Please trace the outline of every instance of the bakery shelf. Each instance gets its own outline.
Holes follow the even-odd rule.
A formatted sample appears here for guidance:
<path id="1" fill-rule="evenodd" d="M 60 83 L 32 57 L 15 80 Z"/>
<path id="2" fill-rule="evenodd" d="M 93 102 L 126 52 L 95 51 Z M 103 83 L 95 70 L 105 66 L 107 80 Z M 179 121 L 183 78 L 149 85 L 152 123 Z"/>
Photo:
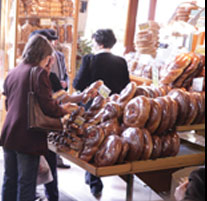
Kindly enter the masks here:
<path id="1" fill-rule="evenodd" d="M 66 16 L 67 17 L 61 16 L 41 16 L 35 15 L 37 16 L 19 16 L 19 19 L 48 19 L 63 20 L 74 20 L 74 17 L 70 17 Z"/>
<path id="2" fill-rule="evenodd" d="M 205 124 L 198 124 L 196 125 L 179 126 L 175 129 L 177 129 L 180 139 L 184 140 L 193 144 L 199 145 L 200 146 L 205 147 Z"/>
<path id="3" fill-rule="evenodd" d="M 175 168 L 181 168 L 190 166 L 194 166 L 203 165 L 205 162 L 205 148 L 185 141 L 181 141 L 180 151 L 179 151 L 178 155 L 173 157 L 159 158 L 155 160 L 137 161 L 120 164 L 111 166 L 101 167 L 97 167 L 78 158 L 77 153 L 75 152 L 61 151 L 54 145 L 49 144 L 49 149 L 62 156 L 80 167 L 85 170 L 98 177 L 111 176 L 117 175 L 122 176 L 127 176 L 126 199 L 126 201 L 132 201 L 133 195 L 133 174 L 149 173 L 154 171 L 167 170 Z"/>
<path id="4" fill-rule="evenodd" d="M 173 157 L 159 158 L 155 160 L 141 161 L 132 162 L 132 168 L 131 172 L 134 173 L 139 173 L 153 171 L 170 169 L 177 168 L 185 167 L 189 166 L 198 165 L 204 164 L 205 160 L 205 149 L 195 145 L 193 145 L 187 142 L 182 142 L 180 149 L 180 150 L 177 156 Z"/>
<path id="5" fill-rule="evenodd" d="M 58 12 L 56 17 L 49 14 L 53 11 L 49 8 L 49 12 L 45 14 L 39 13 L 35 15 L 30 15 L 21 10 L 20 3 L 22 3 L 22 0 L 11 0 L 9 1 L 3 0 L 2 4 L 4 9 L 2 9 L 2 19 L 0 33 L 0 40 L 2 45 L 3 52 L 5 76 L 9 70 L 13 69 L 18 63 L 21 56 L 24 44 L 20 42 L 28 39 L 29 34 L 33 31 L 37 29 L 46 28 L 54 28 L 54 30 L 56 26 L 61 29 L 59 35 L 63 36 L 63 28 L 64 30 L 64 34 L 71 31 L 72 38 L 68 42 L 72 40 L 72 43 L 64 43 L 63 40 L 58 40 L 61 44 L 70 46 L 70 51 L 66 54 L 67 59 L 65 61 L 68 74 L 70 81 L 74 79 L 76 72 L 76 56 L 77 52 L 78 30 L 78 24 L 80 5 L 80 0 L 73 0 L 73 10 L 71 10 L 71 14 L 66 15 L 66 12 L 62 17 Z M 25 31 L 23 32 L 25 37 L 21 38 L 22 27 L 27 21 L 32 27 L 30 27 Z M 71 83 L 69 87 L 69 92 L 72 93 L 73 91 L 73 87 Z M 71 26 L 72 30 L 68 31 L 68 26 Z"/>
<path id="6" fill-rule="evenodd" d="M 137 173 L 147 172 L 174 168 L 178 168 L 196 165 L 200 165 L 204 164 L 205 160 L 205 149 L 199 146 L 193 145 L 187 142 L 182 142 L 178 156 L 172 157 L 160 158 L 155 160 L 137 161 L 127 163 L 123 164 L 103 167 L 97 167 L 92 164 L 86 162 L 72 155 L 57 149 L 54 145 L 49 145 L 49 149 L 57 153 L 72 162 L 91 173 L 92 174 L 99 177 L 117 175 L 127 175 Z"/>
<path id="7" fill-rule="evenodd" d="M 189 131 L 194 130 L 198 131 L 199 130 L 205 130 L 205 124 L 197 124 L 195 125 L 189 125 L 183 126 L 179 126 L 175 129 L 179 132 L 184 131 Z"/>

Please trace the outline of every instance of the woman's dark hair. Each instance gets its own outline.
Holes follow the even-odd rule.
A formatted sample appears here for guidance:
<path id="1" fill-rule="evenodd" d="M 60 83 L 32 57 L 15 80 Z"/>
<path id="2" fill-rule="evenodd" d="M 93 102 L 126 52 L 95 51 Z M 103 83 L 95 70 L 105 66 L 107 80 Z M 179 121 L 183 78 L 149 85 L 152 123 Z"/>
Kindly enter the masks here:
<path id="1" fill-rule="evenodd" d="M 97 32 L 92 35 L 92 39 L 96 39 L 95 40 L 99 45 L 103 45 L 105 49 L 106 48 L 112 48 L 116 42 L 117 41 L 115 36 L 112 30 L 110 29 L 100 29 L 96 31 Z"/>
<path id="2" fill-rule="evenodd" d="M 53 53 L 53 48 L 49 42 L 46 38 L 47 37 L 42 36 L 38 34 L 36 34 L 30 38 L 25 46 L 22 56 L 23 61 L 27 64 L 31 64 L 32 66 L 36 66 L 45 58 Z"/>

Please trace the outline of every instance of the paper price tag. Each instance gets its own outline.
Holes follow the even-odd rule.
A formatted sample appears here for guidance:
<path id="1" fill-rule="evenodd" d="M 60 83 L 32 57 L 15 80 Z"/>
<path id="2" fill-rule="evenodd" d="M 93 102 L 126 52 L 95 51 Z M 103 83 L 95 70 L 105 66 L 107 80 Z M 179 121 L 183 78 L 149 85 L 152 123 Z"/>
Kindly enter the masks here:
<path id="1" fill-rule="evenodd" d="M 58 25 L 60 26 L 65 25 L 65 21 L 63 20 L 58 20 Z"/>
<path id="2" fill-rule="evenodd" d="M 51 19 L 47 18 L 43 18 L 45 19 L 40 19 L 40 25 L 43 26 L 51 26 L 51 22 L 52 24 Z"/>
<path id="3" fill-rule="evenodd" d="M 141 31 L 144 30 L 151 28 L 150 27 L 149 23 L 142 23 L 144 24 L 139 24 L 139 28 Z"/>
<path id="4" fill-rule="evenodd" d="M 193 81 L 192 89 L 195 91 L 201 92 L 202 91 L 203 91 L 204 77 L 200 77 L 202 78 L 194 78 Z"/>
<path id="5" fill-rule="evenodd" d="M 197 53 L 205 56 L 205 47 L 203 46 L 198 46 L 195 51 L 195 53 Z"/>
<path id="6" fill-rule="evenodd" d="M 153 66 L 152 71 L 153 69 L 152 75 L 153 79 L 153 83 L 157 88 L 159 84 L 159 71 L 157 67 L 158 66 Z"/>
<path id="7" fill-rule="evenodd" d="M 100 95 L 104 98 L 108 98 L 111 92 L 111 90 L 107 87 L 104 85 L 102 85 L 99 89 L 99 91 L 98 91 Z"/>
<path id="8" fill-rule="evenodd" d="M 80 116 L 79 116 L 75 119 L 74 123 L 78 125 L 78 126 L 82 126 L 84 124 L 85 120 L 85 119 Z"/>
<path id="9" fill-rule="evenodd" d="M 191 52 L 193 48 L 193 34 L 191 33 L 189 37 L 188 51 Z"/>

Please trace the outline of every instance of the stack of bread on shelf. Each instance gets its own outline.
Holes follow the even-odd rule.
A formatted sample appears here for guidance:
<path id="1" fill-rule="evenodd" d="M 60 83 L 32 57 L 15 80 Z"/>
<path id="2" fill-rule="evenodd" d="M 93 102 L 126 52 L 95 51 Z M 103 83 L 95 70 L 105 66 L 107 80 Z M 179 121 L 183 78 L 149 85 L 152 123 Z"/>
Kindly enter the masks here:
<path id="1" fill-rule="evenodd" d="M 31 15 L 29 16 L 34 16 L 38 15 L 38 5 L 36 0 L 21 0 L 24 6 L 24 11 L 25 9 L 24 16 Z"/>
<path id="2" fill-rule="evenodd" d="M 181 21 L 188 22 L 190 18 L 191 11 L 193 10 L 197 10 L 198 9 L 198 5 L 197 7 L 196 3 L 192 2 L 184 2 L 182 3 L 178 6 L 172 19 L 173 20 L 177 21 Z"/>
<path id="3" fill-rule="evenodd" d="M 25 6 L 24 2 L 23 1 L 19 1 L 19 15 L 20 17 L 24 17 L 26 13 Z"/>
<path id="4" fill-rule="evenodd" d="M 73 1 L 71 0 L 63 0 L 65 1 L 59 0 L 51 0 L 47 1 L 43 0 L 21 0 L 19 4 L 20 10 L 20 15 L 21 17 L 32 16 L 40 16 L 45 17 L 43 16 L 52 17 L 72 17 L 73 15 L 73 6 L 74 8 Z"/>
<path id="5" fill-rule="evenodd" d="M 139 53 L 140 54 L 147 54 L 153 56 L 151 57 L 156 57 L 157 51 L 158 46 L 159 48 L 159 32 L 160 28 L 159 24 L 154 21 L 148 21 L 147 23 L 141 24 L 139 25 L 139 29 L 137 33 L 136 34 L 136 41 L 135 43 L 136 49 Z"/>
<path id="6" fill-rule="evenodd" d="M 75 156 L 98 167 L 103 166 L 109 166 L 133 161 L 155 159 L 159 158 L 176 156 L 180 148 L 180 139 L 176 131 L 176 126 L 181 125 L 186 125 L 199 124 L 205 122 L 205 92 L 190 92 L 183 88 L 172 88 L 166 84 L 158 87 L 153 86 L 138 86 L 133 81 L 126 86 L 120 94 L 114 94 L 105 99 L 100 95 L 94 98 L 90 108 L 86 111 L 81 107 L 69 117 L 65 118 L 64 131 L 60 134 L 51 133 L 49 141 L 57 146 L 65 147 L 69 150 L 74 150 L 71 146 L 75 148 Z M 60 141 L 54 140 L 59 136 Z M 93 86 L 97 86 L 97 83 L 93 83 Z M 99 82 L 99 86 L 104 84 Z M 89 102 L 87 99 L 84 103 Z M 92 85 L 88 88 L 93 88 Z"/>
<path id="7" fill-rule="evenodd" d="M 36 26 L 32 26 L 29 22 L 29 20 L 25 20 L 27 21 L 21 26 L 19 28 L 20 31 L 19 32 L 21 35 L 21 37 L 19 37 L 20 41 L 18 42 L 25 42 L 26 44 L 27 40 L 28 42 L 29 36 L 35 29 L 36 28 L 37 28 Z"/>
<path id="8" fill-rule="evenodd" d="M 62 16 L 62 4 L 60 0 L 50 0 L 50 8 L 49 6 L 50 10 L 50 16 Z"/>
<path id="9" fill-rule="evenodd" d="M 50 2 L 49 1 L 41 0 L 37 0 L 38 10 L 38 15 L 41 16 L 49 16 L 50 14 Z"/>
<path id="10" fill-rule="evenodd" d="M 71 48 L 69 44 L 71 44 L 73 40 L 73 22 L 67 17 L 73 17 L 74 8 L 74 4 L 72 0 L 64 0 L 66 1 L 58 0 L 51 0 L 47 1 L 43 0 L 20 0 L 19 3 L 20 8 L 19 13 L 20 18 L 18 23 L 17 54 L 17 63 L 19 62 L 25 45 L 28 40 L 29 36 L 33 31 L 41 29 L 48 29 L 52 28 L 52 29 L 56 30 L 58 37 L 58 49 L 64 53 L 66 62 L 67 68 L 69 68 L 70 58 L 69 56 L 71 51 Z"/>
<path id="11" fill-rule="evenodd" d="M 71 0 L 66 0 L 62 1 L 62 12 L 63 16 L 72 17 L 73 15 L 73 9 L 74 11 L 73 6 L 74 8 L 73 1 Z"/>
<path id="12" fill-rule="evenodd" d="M 191 85 L 194 78 L 200 76 L 205 69 L 205 56 L 197 54 L 193 52 L 189 52 L 191 53 L 184 53 L 177 55 L 177 57 L 171 62 L 165 66 L 164 66 L 160 72 L 160 82 L 163 84 L 171 85 L 172 87 L 176 87 L 181 88 L 179 87 L 189 88 Z"/>
<path id="13" fill-rule="evenodd" d="M 172 87 L 176 87 L 180 88 L 183 87 L 189 89 L 192 85 L 193 79 L 197 77 L 204 77 L 204 84 L 203 84 L 205 87 L 205 56 L 198 54 L 194 52 L 190 52 L 186 53 L 179 53 L 174 59 L 164 62 L 160 63 L 162 62 L 156 60 L 152 61 L 147 64 L 142 64 L 138 58 L 136 62 L 135 59 L 133 64 L 130 65 L 136 65 L 129 68 L 131 73 L 138 77 L 142 77 L 150 79 L 152 79 L 153 75 L 153 67 L 156 67 L 158 69 L 159 77 L 160 84 L 170 85 Z"/>

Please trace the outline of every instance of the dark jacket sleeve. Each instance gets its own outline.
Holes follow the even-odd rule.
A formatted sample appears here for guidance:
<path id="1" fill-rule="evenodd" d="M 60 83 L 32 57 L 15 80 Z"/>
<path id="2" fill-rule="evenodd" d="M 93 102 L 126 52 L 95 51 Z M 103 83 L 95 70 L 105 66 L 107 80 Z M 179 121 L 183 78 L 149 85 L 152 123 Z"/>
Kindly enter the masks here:
<path id="1" fill-rule="evenodd" d="M 62 89 L 63 89 L 63 88 L 56 74 L 52 72 L 51 72 L 49 77 L 52 87 L 53 92 L 56 92 Z"/>
<path id="2" fill-rule="evenodd" d="M 84 56 L 82 60 L 82 63 L 78 72 L 73 82 L 73 87 L 77 90 L 83 91 L 84 89 L 90 85 L 91 79 L 90 65 L 92 56 L 91 54 Z"/>
<path id="3" fill-rule="evenodd" d="M 129 85 L 130 79 L 129 74 L 128 67 L 127 63 L 125 59 L 123 59 L 123 61 L 125 68 L 124 66 L 124 71 L 123 75 L 124 75 L 123 80 L 125 87 L 128 83 Z"/>
<path id="4" fill-rule="evenodd" d="M 64 54 L 58 51 L 57 50 L 57 54 L 61 65 L 61 70 L 60 68 L 61 72 L 61 80 L 65 81 L 67 84 L 67 88 L 64 90 L 67 90 L 69 86 L 69 78 L 66 67 L 65 62 L 65 58 Z"/>
<path id="5" fill-rule="evenodd" d="M 61 117 L 65 115 L 65 112 L 52 97 L 52 90 L 50 81 L 46 71 L 44 70 L 42 70 L 37 73 L 37 81 L 35 91 L 37 95 L 39 102 L 41 108 L 46 115 L 56 118 Z"/>

